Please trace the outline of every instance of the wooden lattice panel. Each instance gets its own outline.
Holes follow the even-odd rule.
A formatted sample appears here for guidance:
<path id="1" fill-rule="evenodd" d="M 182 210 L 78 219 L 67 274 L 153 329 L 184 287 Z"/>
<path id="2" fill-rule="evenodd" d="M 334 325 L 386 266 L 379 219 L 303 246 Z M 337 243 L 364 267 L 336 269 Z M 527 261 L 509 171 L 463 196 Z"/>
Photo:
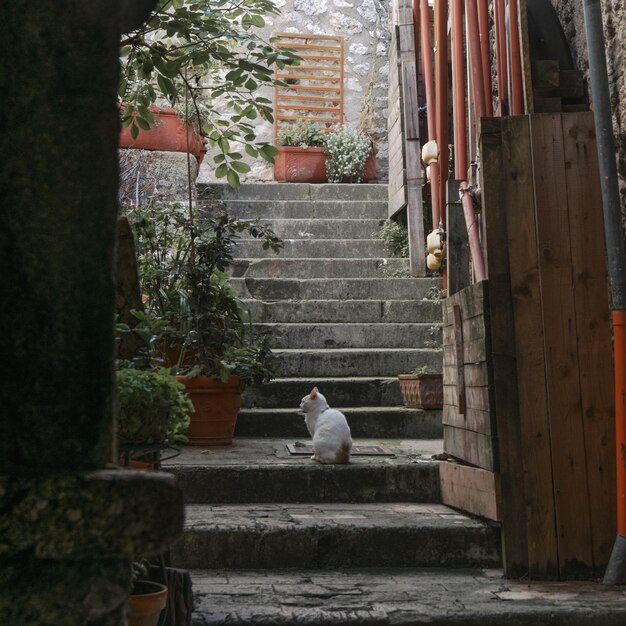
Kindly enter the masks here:
<path id="1" fill-rule="evenodd" d="M 286 126 L 305 120 L 318 122 L 326 131 L 331 131 L 343 123 L 344 93 L 344 40 L 343 36 L 281 33 L 276 35 L 277 41 L 274 45 L 279 48 L 290 48 L 302 58 L 301 65 L 276 70 L 274 77 L 289 84 L 282 86 L 276 86 L 274 95 L 275 111 L 275 137 L 277 141 L 280 130 Z"/>

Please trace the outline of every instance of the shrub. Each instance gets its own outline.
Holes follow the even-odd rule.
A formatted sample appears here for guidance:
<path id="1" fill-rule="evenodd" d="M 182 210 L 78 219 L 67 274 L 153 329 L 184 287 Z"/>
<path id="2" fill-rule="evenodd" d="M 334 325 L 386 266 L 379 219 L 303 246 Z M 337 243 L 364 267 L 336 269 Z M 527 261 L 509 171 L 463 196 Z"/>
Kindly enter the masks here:
<path id="1" fill-rule="evenodd" d="M 279 145 L 284 146 L 315 147 L 323 147 L 326 142 L 326 134 L 318 124 L 314 122 L 299 121 L 295 124 L 286 127 L 281 130 L 279 134 L 278 141 Z"/>
<path id="2" fill-rule="evenodd" d="M 392 220 L 387 220 L 376 234 L 377 237 L 383 241 L 383 248 L 386 256 L 404 258 L 408 257 L 408 230 L 402 225 Z"/>
<path id="3" fill-rule="evenodd" d="M 326 164 L 329 182 L 362 182 L 365 163 L 371 152 L 372 144 L 368 137 L 346 127 L 340 127 L 328 136 L 326 143 L 328 159 Z"/>

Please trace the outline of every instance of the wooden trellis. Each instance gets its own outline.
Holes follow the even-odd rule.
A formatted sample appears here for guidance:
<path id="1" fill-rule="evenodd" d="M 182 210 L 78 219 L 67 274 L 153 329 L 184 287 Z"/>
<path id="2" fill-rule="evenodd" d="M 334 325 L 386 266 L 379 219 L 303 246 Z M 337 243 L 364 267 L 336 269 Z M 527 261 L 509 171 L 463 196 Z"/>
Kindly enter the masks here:
<path id="1" fill-rule="evenodd" d="M 282 33 L 276 35 L 278 40 L 274 45 L 279 48 L 291 48 L 303 59 L 300 65 L 275 71 L 275 77 L 287 83 L 285 86 L 276 86 L 274 96 L 275 121 L 274 126 L 276 140 L 281 129 L 287 126 L 304 120 L 317 122 L 327 131 L 331 131 L 343 123 L 344 95 L 344 40 L 343 36 Z"/>

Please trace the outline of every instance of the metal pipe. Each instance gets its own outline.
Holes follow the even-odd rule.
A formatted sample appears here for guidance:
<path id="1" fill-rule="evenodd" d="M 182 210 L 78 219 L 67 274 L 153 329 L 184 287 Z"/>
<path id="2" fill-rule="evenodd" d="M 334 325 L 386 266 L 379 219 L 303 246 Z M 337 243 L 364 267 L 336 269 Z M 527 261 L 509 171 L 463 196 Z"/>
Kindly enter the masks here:
<path id="1" fill-rule="evenodd" d="M 432 47 L 430 29 L 430 18 L 428 0 L 420 0 L 420 22 L 421 26 L 420 33 L 421 45 L 424 73 L 424 84 L 426 95 L 428 139 L 437 141 L 435 109 L 435 94 L 433 70 Z M 431 180 L 430 184 L 431 188 L 431 201 L 433 221 L 433 228 L 437 227 L 439 223 L 440 190 L 439 185 L 439 168 L 437 162 L 430 165 Z"/>
<path id="2" fill-rule="evenodd" d="M 470 55 L 469 64 L 471 69 L 472 79 L 472 89 L 474 104 L 475 116 L 477 120 L 486 116 L 486 107 L 484 93 L 484 83 L 482 67 L 482 60 L 480 46 L 480 38 L 478 20 L 477 0 L 466 0 L 467 27 L 467 35 L 470 51 Z"/>
<path id="3" fill-rule="evenodd" d="M 448 0 L 435 0 L 435 91 L 436 113 L 436 126 L 437 142 L 439 150 L 438 168 L 439 180 L 439 203 L 436 216 L 433 212 L 433 228 L 437 228 L 439 224 L 444 221 L 444 209 L 443 202 L 445 198 L 448 175 L 449 148 L 448 85 L 448 42 L 447 31 L 448 9 Z"/>
<path id="4" fill-rule="evenodd" d="M 519 29 L 518 6 L 517 0 L 509 0 L 509 29 L 510 51 L 511 81 L 511 115 L 524 115 L 524 102 L 523 85 L 521 61 L 521 53 Z"/>
<path id="5" fill-rule="evenodd" d="M 488 118 L 493 116 L 493 110 L 491 84 L 490 44 L 489 37 L 489 25 L 488 0 L 478 0 L 478 19 L 482 67 L 484 95 L 485 99 L 485 114 Z"/>
<path id="6" fill-rule="evenodd" d="M 616 412 L 617 506 L 617 537 L 604 578 L 604 584 L 626 584 L 626 249 L 621 212 L 609 88 L 600 0 L 584 0 L 584 17 L 590 70 L 589 75 L 594 114 L 601 187 L 609 280 L 613 312 L 615 392 Z"/>
<path id="7" fill-rule="evenodd" d="M 476 282 L 486 280 L 486 274 L 484 260 L 478 230 L 478 225 L 468 182 L 464 181 L 460 185 L 460 189 L 461 201 L 463 209 L 473 269 Z"/>
<path id="8" fill-rule="evenodd" d="M 467 121 L 465 107 L 464 45 L 463 38 L 464 29 L 463 24 L 463 0 L 453 0 L 452 9 L 452 39 L 453 55 L 452 59 L 453 83 L 454 144 L 455 179 L 460 180 L 467 179 L 468 160 L 467 155 Z"/>
<path id="9" fill-rule="evenodd" d="M 506 115 L 508 96 L 508 67 L 506 51 L 506 35 L 505 12 L 505 0 L 495 0 L 494 4 L 494 8 L 496 27 L 496 52 L 498 77 L 498 99 L 500 103 L 500 115 Z"/>

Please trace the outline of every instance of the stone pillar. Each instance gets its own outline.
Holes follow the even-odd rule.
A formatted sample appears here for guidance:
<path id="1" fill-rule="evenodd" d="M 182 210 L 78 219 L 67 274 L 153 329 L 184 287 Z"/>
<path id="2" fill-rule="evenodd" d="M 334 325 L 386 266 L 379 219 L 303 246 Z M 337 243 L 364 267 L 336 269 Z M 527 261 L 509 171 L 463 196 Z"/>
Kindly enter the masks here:
<path id="1" fill-rule="evenodd" d="M 160 551 L 178 535 L 182 525 L 182 501 L 171 478 L 113 469 L 113 288 L 112 269 L 117 207 L 117 119 L 118 44 L 123 24 L 138 20 L 131 7 L 147 3 L 130 0 L 130 12 L 122 0 L 26 0 L 0 3 L 0 163 L 0 354 L 3 364 L 0 385 L 0 623 L 7 626 L 102 624 L 119 626 L 125 623 L 124 608 L 130 581 L 130 559 Z"/>

